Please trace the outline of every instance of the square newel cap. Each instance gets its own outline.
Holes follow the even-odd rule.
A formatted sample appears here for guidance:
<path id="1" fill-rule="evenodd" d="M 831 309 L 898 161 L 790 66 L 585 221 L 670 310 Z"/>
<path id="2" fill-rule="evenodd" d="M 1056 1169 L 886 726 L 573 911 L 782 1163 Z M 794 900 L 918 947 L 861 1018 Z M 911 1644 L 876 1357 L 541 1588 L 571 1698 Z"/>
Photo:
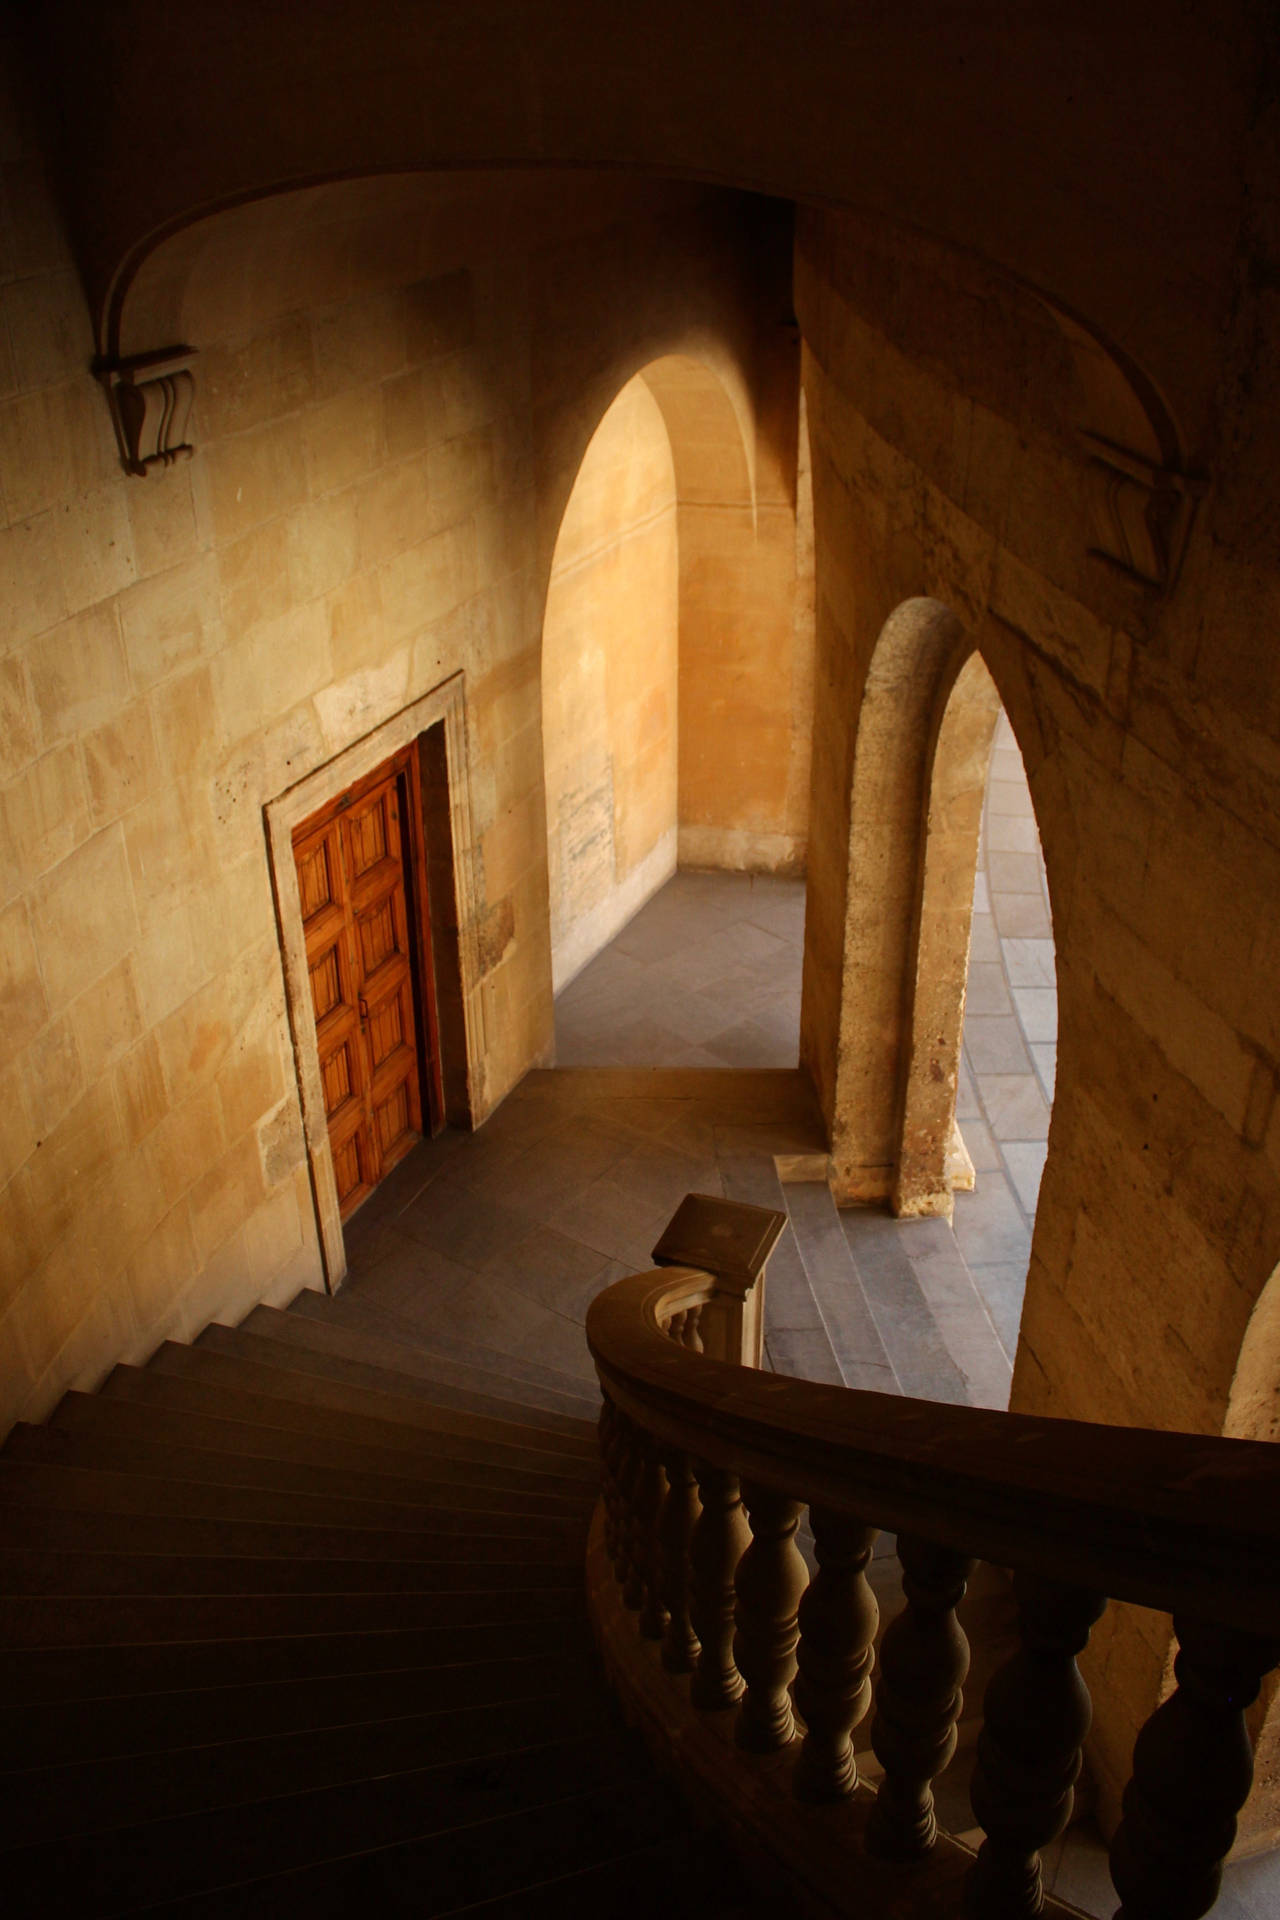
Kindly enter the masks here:
<path id="1" fill-rule="evenodd" d="M 655 1264 L 689 1267 L 714 1274 L 725 1286 L 745 1294 L 753 1286 L 786 1225 L 785 1213 L 697 1193 L 686 1195 L 651 1253 Z"/>

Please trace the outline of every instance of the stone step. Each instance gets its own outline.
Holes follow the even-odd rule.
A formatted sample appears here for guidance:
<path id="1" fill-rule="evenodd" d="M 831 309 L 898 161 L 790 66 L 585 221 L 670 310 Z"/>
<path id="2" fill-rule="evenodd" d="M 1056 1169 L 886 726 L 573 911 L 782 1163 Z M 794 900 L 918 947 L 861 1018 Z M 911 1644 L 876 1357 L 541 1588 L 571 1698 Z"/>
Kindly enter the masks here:
<path id="1" fill-rule="evenodd" d="M 0 1705 L 0 1750 L 7 1772 L 207 1746 L 213 1743 L 291 1735 L 424 1713 L 445 1714 L 534 1699 L 600 1697 L 600 1683 L 587 1642 L 580 1640 L 573 1653 L 522 1657 L 518 1652 L 487 1662 L 317 1676 L 251 1684 L 44 1703 L 37 1714 L 27 1705 Z"/>
<path id="2" fill-rule="evenodd" d="M 41 1704 L 226 1688 L 438 1666 L 474 1665 L 516 1654 L 527 1658 L 548 1655 L 571 1657 L 584 1646 L 585 1621 L 573 1617 L 557 1619 L 374 1630 L 366 1628 L 347 1632 L 243 1635 L 227 1640 L 178 1640 L 70 1647 L 0 1649 L 0 1697 L 8 1703 Z"/>
<path id="3" fill-rule="evenodd" d="M 185 1413 L 191 1411 L 261 1427 L 278 1428 L 341 1443 L 345 1440 L 394 1448 L 414 1460 L 443 1459 L 545 1472 L 559 1479 L 573 1476 L 590 1485 L 598 1484 L 599 1462 L 576 1448 L 544 1444 L 544 1435 L 529 1436 L 511 1423 L 481 1423 L 472 1416 L 439 1417 L 433 1424 L 423 1415 L 415 1421 L 392 1416 L 383 1404 L 380 1412 L 352 1409 L 314 1391 L 305 1399 L 293 1397 L 288 1379 L 261 1369 L 255 1386 L 235 1385 L 221 1356 L 176 1348 L 191 1359 L 139 1369 L 118 1365 L 104 1383 L 100 1394 Z"/>
<path id="4" fill-rule="evenodd" d="M 129 1553 L 196 1554 L 328 1560 L 495 1562 L 514 1565 L 551 1564 L 564 1567 L 580 1562 L 579 1541 L 494 1533 L 426 1532 L 186 1516 L 179 1514 L 147 1514 L 13 1504 L 0 1511 L 0 1546 L 80 1551 L 121 1551 Z"/>
<path id="5" fill-rule="evenodd" d="M 365 1528 L 416 1538 L 425 1534 L 521 1539 L 530 1537 L 571 1547 L 581 1541 L 589 1514 L 582 1512 L 552 1515 L 407 1505 L 245 1485 L 220 1485 L 137 1471 L 90 1467 L 0 1456 L 0 1511 L 37 1506 L 96 1513 L 127 1514 L 350 1529 Z"/>
<path id="6" fill-rule="evenodd" d="M 597 1457 L 594 1431 L 581 1424 L 576 1432 L 496 1418 L 459 1408 L 443 1408 L 410 1390 L 398 1392 L 344 1375 L 343 1365 L 250 1336 L 240 1336 L 253 1347 L 225 1350 L 221 1345 L 185 1346 L 165 1342 L 149 1362 L 148 1371 L 178 1374 L 183 1378 L 264 1394 L 338 1412 L 359 1414 L 432 1435 L 442 1432 L 523 1448 L 528 1446 L 559 1457 L 590 1461 Z M 539 1415 L 539 1422 L 553 1421 L 556 1416 Z"/>
<path id="7" fill-rule="evenodd" d="M 483 1463 L 457 1457 L 456 1447 L 408 1451 L 402 1446 L 366 1443 L 328 1430 L 312 1431 L 262 1424 L 200 1412 L 188 1405 L 178 1410 L 157 1400 L 70 1392 L 60 1402 L 45 1432 L 67 1431 L 96 1446 L 116 1439 L 143 1444 L 198 1447 L 202 1452 L 347 1472 L 392 1485 L 403 1480 L 415 1486 L 448 1486 L 457 1489 L 460 1501 L 467 1488 L 501 1497 L 526 1494 L 577 1503 L 594 1495 L 594 1475 L 586 1479 L 575 1461 L 563 1475 L 506 1464 Z M 182 1390 L 181 1382 L 158 1377 L 159 1387 L 171 1397 Z"/>
<path id="8" fill-rule="evenodd" d="M 538 1823 L 544 1813 L 553 1824 L 564 1802 L 581 1797 L 602 1808 L 618 1798 L 645 1808 L 648 1781 L 632 1743 L 620 1736 L 545 1742 L 519 1752 L 489 1755 L 482 1765 L 467 1763 L 429 1767 L 279 1797 L 16 1848 L 3 1857 L 7 1898 L 17 1912 L 47 1912 L 49 1888 L 69 1885 L 91 1892 L 94 1915 L 112 1915 L 269 1875 L 278 1880 L 296 1866 L 313 1872 L 323 1863 L 436 1836 L 432 1871 L 422 1890 L 429 1906 L 444 1881 L 461 1890 L 469 1884 L 457 1878 L 456 1847 L 468 1855 L 471 1871 L 492 1883 L 494 1870 L 486 1852 L 515 1821 Z M 635 1815 L 634 1829 L 653 1828 L 652 1813 Z M 476 1849 L 477 1832 L 486 1834 L 485 1850 Z M 506 1870 L 520 1872 L 524 1862 L 511 1861 Z M 565 1831 L 560 1840 L 573 1846 L 576 1837 Z"/>
<path id="9" fill-rule="evenodd" d="M 236 1592 L 175 1594 L 78 1594 L 52 1590 L 31 1594 L 0 1594 L 0 1650 L 118 1646 L 295 1635 L 447 1629 L 504 1624 L 515 1633 L 522 1624 L 571 1619 L 586 1624 L 581 1588 L 566 1577 L 565 1585 L 542 1589 L 469 1587 L 451 1591 L 371 1592 L 358 1590 L 291 1593 Z"/>
<path id="10" fill-rule="evenodd" d="M 524 1383 L 589 1402 L 593 1419 L 598 1414 L 599 1386 L 585 1376 L 570 1373 L 466 1340 L 432 1322 L 421 1321 L 406 1309 L 390 1307 L 375 1301 L 359 1282 L 350 1282 L 332 1299 L 306 1289 L 289 1304 L 288 1313 L 320 1322 L 352 1326 L 477 1371 L 484 1379 L 486 1390 L 520 1405 Z"/>
<path id="11" fill-rule="evenodd" d="M 260 1306 L 236 1329 L 209 1327 L 196 1344 L 227 1352 L 249 1351 L 253 1357 L 264 1357 L 257 1341 L 274 1342 L 292 1351 L 292 1363 L 320 1370 L 317 1363 L 325 1360 L 333 1377 L 430 1400 L 434 1404 L 511 1420 L 514 1403 L 510 1397 L 439 1379 L 440 1367 L 411 1348 L 348 1328 L 336 1328 L 310 1318 Z M 594 1432 L 599 1410 L 579 1398 L 571 1401 L 535 1388 L 531 1399 L 518 1402 L 520 1423 L 525 1426 L 582 1435 L 585 1430 Z"/>
<path id="12" fill-rule="evenodd" d="M 521 1409 L 538 1408 L 594 1423 L 599 1417 L 599 1396 L 590 1392 L 587 1381 L 528 1363 L 525 1368 L 530 1378 L 503 1372 L 506 1356 L 481 1348 L 470 1349 L 473 1356 L 483 1354 L 487 1363 L 439 1349 L 425 1331 L 419 1339 L 409 1322 L 394 1322 L 392 1316 L 338 1299 L 325 1301 L 310 1291 L 306 1297 L 318 1307 L 300 1307 L 295 1300 L 284 1314 L 272 1308 L 255 1309 L 241 1324 L 247 1331 L 268 1331 L 271 1323 L 259 1314 L 303 1325 L 326 1337 L 326 1348 L 341 1351 L 448 1386 L 464 1389 Z"/>
<path id="13" fill-rule="evenodd" d="M 277 1796 L 283 1783 L 297 1792 L 443 1763 L 464 1764 L 539 1744 L 552 1724 L 558 1737 L 569 1738 L 610 1731 L 616 1724 L 616 1708 L 601 1694 L 555 1695 L 438 1713 L 406 1713 L 393 1718 L 130 1757 L 127 1768 L 111 1759 L 5 1773 L 0 1798 L 0 1848 L 125 1825 L 144 1807 L 150 1820 Z"/>
<path id="14" fill-rule="evenodd" d="M 882 1331 L 869 1304 L 842 1229 L 838 1212 L 826 1182 L 807 1182 L 786 1186 L 786 1203 L 798 1249 L 832 1349 L 846 1385 L 860 1389 L 896 1394 L 902 1391 L 882 1339 Z"/>
<path id="15" fill-rule="evenodd" d="M 548 1881 L 606 1863 L 614 1863 L 605 1878 L 614 1893 L 592 1911 L 637 1920 L 641 1911 L 632 1903 L 627 1874 L 631 1858 L 642 1849 L 656 1847 L 672 1817 L 668 1802 L 656 1798 L 651 1777 L 640 1791 L 631 1785 L 577 1795 L 506 1817 L 486 1820 L 450 1831 L 446 1845 L 434 1836 L 252 1882 L 235 1883 L 233 1906 L 222 1891 L 149 1910 L 160 1916 L 181 1913 L 187 1920 L 226 1920 L 232 1910 L 239 1920 L 280 1920 L 281 1914 L 306 1914 L 309 1920 L 349 1920 L 352 1914 L 411 1913 L 427 1920 L 493 1903 L 491 1910 L 514 1917 L 524 1914 L 526 1889 L 542 1901 Z"/>
<path id="16" fill-rule="evenodd" d="M 199 1484 L 248 1488 L 310 1499 L 354 1502 L 373 1511 L 385 1508 L 385 1524 L 397 1524 L 392 1515 L 402 1511 L 436 1510 L 521 1517 L 570 1518 L 580 1516 L 587 1504 L 581 1495 L 506 1491 L 467 1484 L 458 1485 L 446 1477 L 419 1480 L 267 1458 L 247 1453 L 224 1453 L 171 1441 L 149 1441 L 102 1432 L 80 1433 L 67 1428 L 19 1425 L 12 1430 L 0 1455 L 0 1463 L 28 1461 L 86 1469 L 95 1468 Z"/>
<path id="17" fill-rule="evenodd" d="M 784 1908 L 775 1892 L 755 1898 L 741 1882 L 741 1866 L 726 1847 L 718 1845 L 704 1829 L 685 1833 L 672 1829 L 658 1846 L 636 1849 L 624 1857 L 554 1878 L 513 1898 L 506 1894 L 450 1911 L 473 1920 L 598 1920 L 605 1914 L 616 1920 L 647 1920 L 647 1916 L 659 1914 L 666 1920 L 774 1920 Z"/>
<path id="18" fill-rule="evenodd" d="M 251 1556 L 202 1552 L 171 1552 L 161 1548 L 130 1551 L 111 1539 L 101 1549 L 0 1544 L 0 1593 L 23 1599 L 48 1595 L 75 1596 L 132 1595 L 162 1597 L 178 1594 L 433 1594 L 566 1591 L 582 1592 L 582 1569 L 578 1562 L 493 1561 L 478 1554 L 464 1558 L 383 1560 L 318 1555 L 301 1560 L 263 1553 Z"/>

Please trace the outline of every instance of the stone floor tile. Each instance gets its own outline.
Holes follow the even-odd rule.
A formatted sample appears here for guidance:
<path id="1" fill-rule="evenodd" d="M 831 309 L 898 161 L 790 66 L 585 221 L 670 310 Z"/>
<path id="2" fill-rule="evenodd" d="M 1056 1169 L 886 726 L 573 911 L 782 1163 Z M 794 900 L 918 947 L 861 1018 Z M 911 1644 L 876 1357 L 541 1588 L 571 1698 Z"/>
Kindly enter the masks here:
<path id="1" fill-rule="evenodd" d="M 974 911 L 971 918 L 970 953 L 970 963 L 988 963 L 1001 961 L 1001 949 L 993 915 Z"/>
<path id="2" fill-rule="evenodd" d="M 982 1116 L 983 1110 L 970 1066 L 962 1054 L 957 1077 L 956 1119 L 962 1123 Z"/>
<path id="3" fill-rule="evenodd" d="M 986 914 L 992 911 L 987 872 L 979 870 L 975 875 L 975 881 L 972 908 L 974 914 Z"/>
<path id="4" fill-rule="evenodd" d="M 764 1065 L 782 1067 L 795 1066 L 798 1049 L 798 1036 L 789 1041 L 782 1039 L 759 1019 L 750 1019 L 731 1025 L 705 1042 L 705 1050 L 728 1066 Z"/>
<path id="5" fill-rule="evenodd" d="M 1057 1041 L 1057 993 L 1053 988 L 1012 988 L 1013 997 L 1024 1036 L 1028 1042 L 1048 1043 Z"/>
<path id="6" fill-rule="evenodd" d="M 971 1404 L 1001 1409 L 1007 1408 L 1011 1383 L 1011 1363 L 970 1272 L 960 1254 L 953 1235 L 947 1227 L 944 1238 L 931 1245 L 913 1231 L 902 1239 L 921 1291 L 948 1352 L 964 1380 Z"/>
<path id="7" fill-rule="evenodd" d="M 531 1224 L 527 1217 L 486 1194 L 482 1197 L 470 1189 L 461 1187 L 437 1193 L 432 1189 L 398 1217 L 398 1226 L 407 1237 L 463 1266 L 479 1270 L 492 1255 L 521 1237 Z"/>
<path id="8" fill-rule="evenodd" d="M 987 822 L 988 838 L 987 844 L 991 851 L 1035 853 L 1039 847 L 1035 820 L 1029 809 L 1025 814 L 1007 813 L 993 813 Z"/>
<path id="9" fill-rule="evenodd" d="M 973 1281 L 987 1311 L 1008 1359 L 1011 1364 L 1016 1354 L 1026 1280 L 1026 1260 L 1024 1256 L 1011 1262 L 981 1262 L 966 1258 Z"/>
<path id="10" fill-rule="evenodd" d="M 1037 852 L 1008 852 L 992 848 L 988 856 L 988 869 L 991 892 L 997 898 L 1004 893 L 1028 893 L 1040 895 L 1042 886 L 1040 861 Z"/>
<path id="11" fill-rule="evenodd" d="M 1032 1043 L 1029 1048 L 1044 1097 L 1051 1105 L 1054 1095 L 1056 1080 L 1057 1048 L 1056 1044 Z"/>
<path id="12" fill-rule="evenodd" d="M 1047 1151 L 1047 1141 L 1007 1142 L 1003 1149 L 1004 1159 L 1020 1205 L 1030 1220 L 1035 1214 Z"/>
<path id="13" fill-rule="evenodd" d="M 1224 1871 L 1222 1896 L 1213 1912 L 1216 1920 L 1273 1920 L 1280 1911 L 1280 1854 L 1273 1853 L 1227 1865 Z M 1232 1907 L 1224 1907 L 1224 1901 L 1232 1902 Z"/>
<path id="14" fill-rule="evenodd" d="M 455 1337 L 593 1381 L 596 1374 L 579 1324 L 560 1313 L 551 1311 L 490 1276 L 476 1274 L 466 1292 L 450 1305 L 448 1328 Z"/>
<path id="15" fill-rule="evenodd" d="M 738 1149 L 721 1142 L 718 1134 L 717 1161 L 726 1198 L 779 1211 L 788 1210 L 771 1152 L 763 1150 Z"/>
<path id="16" fill-rule="evenodd" d="M 1048 1889 L 1055 1897 L 1078 1907 L 1101 1920 L 1110 1920 L 1119 1903 L 1110 1878 L 1106 1845 L 1094 1821 L 1085 1819 L 1068 1830 L 1054 1865 L 1052 1883 Z M 1226 1920 L 1226 1916 L 1219 1914 L 1218 1920 Z"/>
<path id="17" fill-rule="evenodd" d="M 1000 893 L 993 898 L 993 909 L 998 928 L 1002 936 L 1025 937 L 1043 939 L 1051 938 L 1052 930 L 1048 907 L 1043 895 L 1038 889 L 1033 892 Z"/>
<path id="18" fill-rule="evenodd" d="M 1019 765 L 1019 777 L 1005 779 L 996 777 L 990 779 L 987 792 L 987 810 L 990 815 L 1024 815 L 1030 804 L 1025 778 Z"/>
<path id="19" fill-rule="evenodd" d="M 1015 988 L 1019 987 L 1056 989 L 1056 969 L 1054 944 L 1051 938 L 1015 937 L 1003 937 L 1001 943 L 1005 968 L 1010 985 Z"/>
<path id="20" fill-rule="evenodd" d="M 808 1329 L 776 1329 L 766 1333 L 766 1355 L 772 1371 L 833 1385 L 846 1385 L 845 1380 L 825 1332 Z M 879 1389 L 892 1392 L 894 1386 Z"/>
<path id="21" fill-rule="evenodd" d="M 975 1016 L 1011 1016 L 1014 1012 L 1014 1004 L 998 955 L 994 962 L 978 961 L 971 956 L 967 979 L 965 1010 L 966 1032 L 970 1020 Z"/>
<path id="22" fill-rule="evenodd" d="M 961 1136 L 977 1175 L 987 1171 L 998 1171 L 1001 1166 L 1000 1150 L 986 1122 L 980 1118 L 964 1118 L 961 1128 Z"/>
<path id="23" fill-rule="evenodd" d="M 985 1176 L 972 1194 L 957 1193 L 955 1199 L 954 1230 L 961 1253 L 971 1269 L 991 1263 L 1021 1265 L 1025 1280 L 1025 1269 L 1030 1247 L 1030 1234 L 1012 1189 L 1003 1177 L 995 1173 Z"/>
<path id="24" fill-rule="evenodd" d="M 616 1178 L 606 1175 L 551 1213 L 547 1224 L 581 1244 L 595 1249 L 603 1256 L 622 1259 L 637 1255 L 644 1266 L 651 1264 L 651 1251 L 669 1220 L 669 1211 L 634 1193 Z"/>
<path id="25" fill-rule="evenodd" d="M 379 1299 L 393 1300 L 414 1307 L 429 1299 L 434 1312 L 437 1303 L 444 1308 L 471 1279 L 474 1270 L 447 1254 L 425 1246 L 393 1225 L 371 1246 L 348 1239 L 349 1278 L 363 1287 L 376 1287 Z"/>
<path id="26" fill-rule="evenodd" d="M 721 1191 L 722 1171 L 716 1160 L 702 1160 L 673 1151 L 657 1143 L 638 1147 L 618 1161 L 610 1170 L 611 1177 L 636 1199 L 637 1204 L 649 1206 L 654 1214 L 668 1219 L 688 1192 L 699 1192 L 714 1195 Z"/>
<path id="27" fill-rule="evenodd" d="M 767 1339 L 779 1332 L 815 1332 L 827 1339 L 825 1326 L 792 1230 L 789 1226 L 782 1235 L 769 1260 L 766 1276 L 765 1309 L 765 1330 Z"/>
<path id="28" fill-rule="evenodd" d="M 904 1394 L 957 1404 L 969 1403 L 966 1383 L 950 1354 L 907 1251 L 907 1233 L 896 1221 L 872 1211 L 849 1209 L 839 1214 L 839 1221 L 888 1358 Z M 843 1365 L 844 1355 L 834 1329 L 832 1339 Z"/>
<path id="29" fill-rule="evenodd" d="M 1031 1074 L 1031 1064 L 1018 1019 L 1011 1013 L 1006 1016 L 979 1014 L 967 1015 L 964 1024 L 964 1048 L 974 1073 L 978 1076 L 980 1089 L 982 1077 L 989 1074 Z"/>
<path id="30" fill-rule="evenodd" d="M 1010 1074 L 985 1074 L 978 1077 L 979 1092 L 991 1130 L 998 1141 L 1047 1139 L 1050 1111 L 1034 1073 Z"/>

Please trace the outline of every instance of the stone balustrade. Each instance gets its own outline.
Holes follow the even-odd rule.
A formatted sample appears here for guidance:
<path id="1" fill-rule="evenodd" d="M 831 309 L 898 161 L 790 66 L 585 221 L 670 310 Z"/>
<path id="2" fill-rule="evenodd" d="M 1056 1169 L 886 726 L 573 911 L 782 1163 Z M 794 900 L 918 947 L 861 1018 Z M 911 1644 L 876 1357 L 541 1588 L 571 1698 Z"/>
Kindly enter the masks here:
<path id="1" fill-rule="evenodd" d="M 757 1371 L 763 1283 L 674 1266 L 622 1280 L 593 1303 L 586 1327 L 603 1389 L 604 1500 L 591 1547 L 590 1592 L 598 1639 L 626 1707 L 698 1802 L 711 1803 L 749 1855 L 783 1870 L 806 1911 L 895 1911 L 1003 1920 L 1070 1911 L 1044 1893 L 1040 1854 L 1067 1828 L 1093 1706 L 1076 1662 L 1110 1597 L 1173 1613 L 1179 1644 L 1175 1689 L 1142 1730 L 1111 1860 L 1120 1920 L 1196 1920 L 1212 1908 L 1253 1770 L 1245 1713 L 1280 1654 L 1280 1452 L 1263 1444 L 1025 1417 L 823 1386 Z M 954 1756 L 970 1650 L 956 1613 L 977 1560 L 1011 1571 L 1018 1614 L 1016 1646 L 987 1685 L 970 1797 L 984 1840 L 976 1853 L 938 1830 L 932 1785 Z M 883 1635 L 873 1689 L 877 1607 L 866 1573 L 878 1528 L 896 1533 L 906 1605 Z M 859 1780 L 853 1734 L 868 1713 L 878 1786 Z M 807 1507 L 812 1574 L 796 1538 Z"/>

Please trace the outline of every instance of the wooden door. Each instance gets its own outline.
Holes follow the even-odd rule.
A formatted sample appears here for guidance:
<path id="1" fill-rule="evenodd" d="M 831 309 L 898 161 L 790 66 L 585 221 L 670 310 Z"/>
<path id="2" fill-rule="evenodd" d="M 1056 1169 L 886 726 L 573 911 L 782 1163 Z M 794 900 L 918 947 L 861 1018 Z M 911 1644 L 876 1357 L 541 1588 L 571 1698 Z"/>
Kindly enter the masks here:
<path id="1" fill-rule="evenodd" d="M 341 1213 L 345 1220 L 419 1137 L 439 1124 L 440 1102 L 429 935 L 416 823 L 416 755 L 409 747 L 295 830 L 293 838 L 329 1136 Z"/>

